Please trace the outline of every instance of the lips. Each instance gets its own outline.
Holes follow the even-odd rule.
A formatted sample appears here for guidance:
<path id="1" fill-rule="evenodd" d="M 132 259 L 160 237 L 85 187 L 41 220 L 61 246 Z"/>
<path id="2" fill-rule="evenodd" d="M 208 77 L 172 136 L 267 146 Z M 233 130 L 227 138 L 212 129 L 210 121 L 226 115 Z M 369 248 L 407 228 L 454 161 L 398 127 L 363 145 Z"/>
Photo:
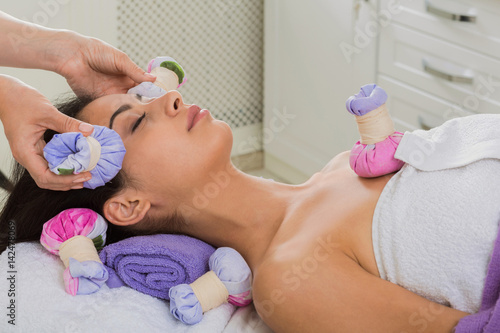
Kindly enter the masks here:
<path id="1" fill-rule="evenodd" d="M 196 105 L 191 105 L 193 106 L 189 107 L 187 115 L 187 130 L 190 131 L 194 124 L 195 117 L 200 113 L 201 109 L 201 108 Z"/>
<path id="2" fill-rule="evenodd" d="M 197 123 L 198 122 L 209 113 L 209 111 L 205 109 L 201 109 L 201 108 L 195 105 L 193 105 L 188 109 L 187 118 L 187 130 L 190 131 Z"/>

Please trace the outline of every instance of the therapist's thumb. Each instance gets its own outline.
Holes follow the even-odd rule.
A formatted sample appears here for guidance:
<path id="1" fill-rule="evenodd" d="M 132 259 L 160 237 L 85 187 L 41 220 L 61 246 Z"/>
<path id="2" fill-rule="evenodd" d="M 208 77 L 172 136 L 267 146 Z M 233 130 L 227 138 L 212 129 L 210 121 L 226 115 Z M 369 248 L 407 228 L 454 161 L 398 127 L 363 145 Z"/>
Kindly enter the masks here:
<path id="1" fill-rule="evenodd" d="M 147 73 L 137 65 L 125 54 L 118 60 L 122 63 L 119 66 L 124 74 L 137 83 L 141 83 L 146 81 L 153 82 L 157 79 L 154 75 Z"/>
<path id="2" fill-rule="evenodd" d="M 52 129 L 59 133 L 74 132 L 81 132 L 85 137 L 93 133 L 94 127 L 89 124 L 68 116 L 66 115 L 60 114 L 60 117 L 58 117 L 52 127 Z"/>

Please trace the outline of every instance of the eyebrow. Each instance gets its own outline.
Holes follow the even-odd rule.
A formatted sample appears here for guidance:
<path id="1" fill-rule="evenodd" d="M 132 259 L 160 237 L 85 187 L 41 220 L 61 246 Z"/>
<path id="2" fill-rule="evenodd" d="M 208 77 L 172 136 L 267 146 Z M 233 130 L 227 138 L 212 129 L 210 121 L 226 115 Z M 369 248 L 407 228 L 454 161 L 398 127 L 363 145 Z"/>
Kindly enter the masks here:
<path id="1" fill-rule="evenodd" d="M 125 104 L 121 106 L 113 113 L 113 114 L 110 119 L 109 128 L 112 129 L 112 127 L 114 120 L 117 116 L 123 112 L 128 110 L 132 108 L 133 107 L 129 104 Z M 142 95 L 138 94 L 134 94 L 134 96 L 137 100 L 141 101 L 142 97 Z"/>
<path id="2" fill-rule="evenodd" d="M 110 119 L 109 126 L 110 129 L 112 129 L 113 123 L 116 117 L 123 112 L 128 110 L 132 108 L 133 107 L 129 104 L 125 104 L 121 106 L 120 106 L 113 114 Z"/>

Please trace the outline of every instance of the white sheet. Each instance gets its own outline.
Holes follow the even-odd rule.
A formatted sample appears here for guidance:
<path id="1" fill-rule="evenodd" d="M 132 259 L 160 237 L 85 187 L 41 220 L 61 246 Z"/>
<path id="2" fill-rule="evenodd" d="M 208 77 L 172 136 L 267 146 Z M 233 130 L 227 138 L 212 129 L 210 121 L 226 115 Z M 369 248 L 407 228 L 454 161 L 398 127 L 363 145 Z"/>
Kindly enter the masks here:
<path id="1" fill-rule="evenodd" d="M 14 264 L 15 286 L 15 296 L 9 296 L 10 283 L 7 279 L 11 275 L 7 256 L 9 251 L 4 251 L 0 257 L 0 312 L 0 332 L 142 332 L 177 332 L 202 333 L 261 332 L 265 333 L 270 332 L 251 307 L 241 308 L 229 327 L 225 329 L 235 309 L 233 305 L 225 304 L 206 313 L 200 323 L 192 326 L 186 325 L 174 319 L 170 313 L 168 303 L 126 287 L 110 289 L 105 286 L 95 294 L 87 295 L 71 296 L 64 291 L 62 275 L 64 267 L 59 258 L 48 253 L 38 242 L 16 244 Z M 11 300 L 15 300 L 15 327 L 9 324 L 8 309 Z"/>
<path id="2" fill-rule="evenodd" d="M 238 308 L 233 314 L 229 322 L 222 333 L 273 333 L 273 331 L 261 320 L 252 304 L 248 306 L 242 308 Z"/>

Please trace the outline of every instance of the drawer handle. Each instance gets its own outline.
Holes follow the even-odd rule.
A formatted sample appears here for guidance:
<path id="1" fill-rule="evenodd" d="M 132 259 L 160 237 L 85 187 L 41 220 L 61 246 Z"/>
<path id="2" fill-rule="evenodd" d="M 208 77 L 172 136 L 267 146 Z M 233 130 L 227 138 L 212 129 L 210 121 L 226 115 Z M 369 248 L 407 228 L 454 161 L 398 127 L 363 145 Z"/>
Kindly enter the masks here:
<path id="1" fill-rule="evenodd" d="M 474 8 L 469 9 L 466 14 L 457 13 L 434 6 L 429 0 L 426 0 L 426 6 L 427 12 L 435 15 L 441 17 L 454 21 L 464 22 L 475 23 L 477 19 L 477 16 Z"/>
<path id="2" fill-rule="evenodd" d="M 442 125 L 437 123 L 435 124 L 430 124 L 426 121 L 422 115 L 419 115 L 418 118 L 418 122 L 421 129 L 426 130 L 426 131 L 438 126 Z"/>
<path id="3" fill-rule="evenodd" d="M 470 70 L 462 70 L 463 73 L 458 75 L 449 73 L 447 71 L 439 69 L 437 67 L 430 64 L 429 60 L 423 58 L 423 65 L 424 71 L 432 75 L 446 80 L 452 82 L 464 83 L 469 84 L 473 84 L 474 80 L 474 76 Z"/>

